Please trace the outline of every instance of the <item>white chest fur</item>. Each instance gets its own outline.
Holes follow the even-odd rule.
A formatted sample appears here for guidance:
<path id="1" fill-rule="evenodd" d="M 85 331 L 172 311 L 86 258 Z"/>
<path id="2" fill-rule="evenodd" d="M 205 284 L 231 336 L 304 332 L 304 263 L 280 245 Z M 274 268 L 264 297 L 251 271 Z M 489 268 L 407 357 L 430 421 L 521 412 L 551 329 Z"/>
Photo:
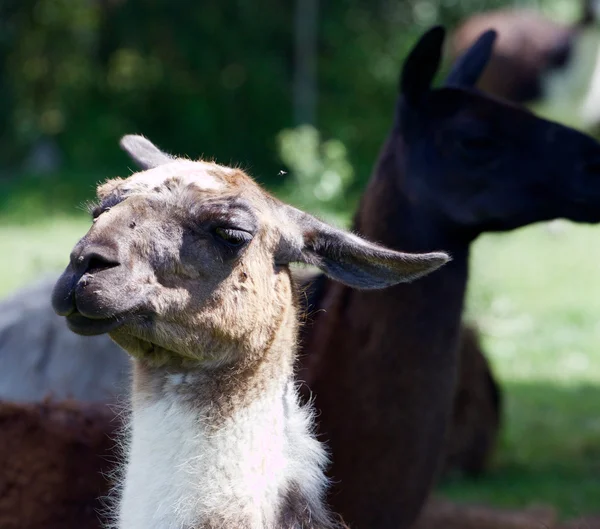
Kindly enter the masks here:
<path id="1" fill-rule="evenodd" d="M 118 529 L 183 529 L 209 527 L 242 527 L 246 529 L 269 529 L 275 526 L 284 496 L 291 486 L 300 486 L 304 495 L 320 504 L 326 485 L 323 473 L 326 457 L 322 448 L 309 432 L 309 413 L 298 405 L 295 393 L 290 385 L 286 394 L 267 395 L 215 425 L 206 423 L 207 412 L 175 397 L 169 397 L 138 408 L 133 413 L 128 453 L 128 459 L 118 517 Z"/>

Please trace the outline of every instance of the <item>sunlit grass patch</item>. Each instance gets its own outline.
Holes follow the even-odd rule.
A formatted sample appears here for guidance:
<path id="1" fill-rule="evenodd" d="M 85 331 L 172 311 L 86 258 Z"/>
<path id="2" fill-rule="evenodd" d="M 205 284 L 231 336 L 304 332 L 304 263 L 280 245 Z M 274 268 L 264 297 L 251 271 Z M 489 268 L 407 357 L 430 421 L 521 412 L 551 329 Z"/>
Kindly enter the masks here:
<path id="1" fill-rule="evenodd" d="M 0 246 L 2 254 L 0 261 L 0 296 L 6 295 L 29 282 L 44 277 L 56 275 L 67 265 L 70 252 L 77 240 L 83 236 L 89 227 L 90 221 L 82 215 L 75 217 L 50 217 L 31 224 L 14 224 L 4 223 L 0 224 Z"/>
<path id="2" fill-rule="evenodd" d="M 580 226 L 561 221 L 550 225 L 537 225 L 506 234 L 486 235 L 474 245 L 466 315 L 481 329 L 485 351 L 502 386 L 505 405 L 504 427 L 493 467 L 485 477 L 477 481 L 457 480 L 443 484 L 443 490 L 453 498 L 468 501 L 482 501 L 494 505 L 522 506 L 537 502 L 549 503 L 557 507 L 564 516 L 600 511 L 600 227 Z"/>

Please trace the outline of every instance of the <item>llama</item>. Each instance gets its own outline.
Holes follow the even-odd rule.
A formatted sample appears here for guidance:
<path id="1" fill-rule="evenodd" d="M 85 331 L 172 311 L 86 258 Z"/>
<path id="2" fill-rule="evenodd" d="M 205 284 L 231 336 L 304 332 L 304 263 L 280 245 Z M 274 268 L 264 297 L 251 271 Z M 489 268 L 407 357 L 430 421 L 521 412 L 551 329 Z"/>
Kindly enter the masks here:
<path id="1" fill-rule="evenodd" d="M 335 279 L 355 288 L 377 289 L 418 278 L 438 268 L 449 259 L 445 253 L 409 254 L 391 251 L 334 228 L 268 195 L 242 171 L 211 163 L 170 157 L 141 136 L 125 136 L 120 144 L 143 170 L 125 179 L 111 179 L 97 189 L 99 204 L 93 211 L 94 224 L 72 251 L 69 265 L 58 280 L 52 296 L 52 306 L 74 332 L 84 335 L 108 334 L 131 356 L 133 363 L 132 410 L 124 476 L 116 517 L 116 527 L 130 529 L 205 528 L 276 529 L 336 527 L 335 522 L 324 506 L 326 453 L 312 433 L 310 411 L 299 404 L 293 369 L 297 336 L 297 305 L 288 263 L 301 262 L 315 265 Z"/>
<path id="2" fill-rule="evenodd" d="M 503 410 L 503 398 L 501 389 L 494 377 L 488 361 L 482 350 L 478 330 L 472 325 L 462 324 L 458 345 L 458 364 L 457 383 L 454 393 L 452 411 L 445 442 L 442 469 L 442 475 L 463 474 L 472 477 L 478 477 L 487 469 L 493 454 L 502 422 Z"/>
<path id="3" fill-rule="evenodd" d="M 440 89 L 430 87 L 439 67 L 444 39 L 444 30 L 438 26 L 425 34 L 412 50 L 404 64 L 393 124 L 354 220 L 354 230 L 389 247 L 421 252 L 440 247 L 449 251 L 454 259 L 437 273 L 412 284 L 400 285 L 376 292 L 359 292 L 325 280 L 310 328 L 305 329 L 303 369 L 298 373 L 313 393 L 319 416 L 318 426 L 332 452 L 330 504 L 350 526 L 359 529 L 406 529 L 415 521 L 439 471 L 455 392 L 454 375 L 459 361 L 457 347 L 460 334 L 470 244 L 483 232 L 509 230 L 535 222 L 561 217 L 580 222 L 600 222 L 600 145 L 592 138 L 567 127 L 540 119 L 527 111 L 478 92 L 474 87 L 490 56 L 496 33 L 486 31 L 457 63 Z"/>
<path id="4" fill-rule="evenodd" d="M 491 94 L 522 104 L 532 105 L 545 116 L 571 125 L 592 128 L 600 123 L 600 31 L 597 24 L 600 7 L 598 0 L 582 0 L 581 5 L 581 17 L 571 26 L 556 23 L 535 10 L 519 8 L 507 8 L 474 14 L 465 20 L 454 32 L 450 41 L 449 52 L 450 59 L 454 60 L 473 44 L 484 30 L 493 29 L 498 32 L 498 38 L 489 64 L 479 79 L 478 87 Z"/>
<path id="5" fill-rule="evenodd" d="M 114 456 L 112 450 L 114 443 L 112 436 L 120 425 L 113 412 L 104 405 L 86 404 L 71 401 L 61 402 L 46 401 L 34 404 L 21 404 L 0 402 L 0 525 L 4 529 L 101 529 L 97 513 L 102 508 L 101 497 L 106 495 L 108 486 L 105 474 L 112 472 Z"/>
<path id="6" fill-rule="evenodd" d="M 485 471 L 493 453 L 501 425 L 503 402 L 501 389 L 495 379 L 489 363 L 482 350 L 478 330 L 472 325 L 462 324 L 457 349 L 458 369 L 448 433 L 444 442 L 442 470 L 442 475 L 466 475 L 472 477 L 478 477 Z M 309 392 L 313 371 L 318 371 L 318 360 L 307 349 L 313 330 L 314 314 L 320 309 L 327 286 L 327 277 L 315 271 L 294 273 L 304 294 L 301 298 L 307 318 L 307 324 L 301 327 L 301 345 L 308 357 L 308 369 L 302 375 L 308 384 L 304 386 L 306 399 L 312 396 Z M 322 433 L 326 436 L 326 424 L 322 424 Z"/>
<path id="7" fill-rule="evenodd" d="M 65 327 L 63 319 L 54 313 L 50 303 L 51 293 L 57 277 L 50 276 L 20 290 L 0 301 L 0 401 L 37 403 L 50 396 L 55 401 L 69 400 L 90 403 L 114 403 L 118 395 L 122 395 L 128 386 L 130 367 L 128 359 L 108 336 L 82 337 L 71 332 Z"/>

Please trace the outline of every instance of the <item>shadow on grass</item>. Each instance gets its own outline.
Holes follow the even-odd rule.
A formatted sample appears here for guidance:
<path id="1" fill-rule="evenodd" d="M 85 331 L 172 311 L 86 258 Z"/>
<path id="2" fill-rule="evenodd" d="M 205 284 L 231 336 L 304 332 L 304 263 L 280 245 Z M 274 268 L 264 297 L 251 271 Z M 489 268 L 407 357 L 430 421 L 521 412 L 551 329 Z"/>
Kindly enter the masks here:
<path id="1" fill-rule="evenodd" d="M 576 516 L 600 511 L 600 387 L 581 385 L 569 387 L 540 382 L 504 382 L 503 386 L 505 406 L 504 423 L 500 441 L 492 466 L 485 476 L 478 479 L 455 478 L 442 483 L 440 489 L 448 497 L 455 500 L 509 507 L 522 507 L 535 503 L 550 504 L 557 508 L 561 516 Z"/>

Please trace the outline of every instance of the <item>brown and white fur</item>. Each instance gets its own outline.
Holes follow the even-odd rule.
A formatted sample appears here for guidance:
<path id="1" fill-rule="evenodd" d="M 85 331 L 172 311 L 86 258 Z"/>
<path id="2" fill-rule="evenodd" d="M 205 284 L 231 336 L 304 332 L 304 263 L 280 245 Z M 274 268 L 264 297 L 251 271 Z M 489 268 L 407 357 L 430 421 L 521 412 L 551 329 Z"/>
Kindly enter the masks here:
<path id="1" fill-rule="evenodd" d="M 115 515 L 118 529 L 271 529 L 330 528 L 336 525 L 324 506 L 326 453 L 312 433 L 310 409 L 300 406 L 293 373 L 297 336 L 297 304 L 288 264 L 294 260 L 316 265 L 333 278 L 358 288 L 381 288 L 424 275 L 445 263 L 448 257 L 442 253 L 412 255 L 391 251 L 336 229 L 269 196 L 243 172 L 210 163 L 171 158 L 140 136 L 125 136 L 121 145 L 145 171 L 100 185 L 93 226 L 73 250 L 69 265 L 53 289 L 53 307 L 76 333 L 87 335 L 107 333 L 133 357 L 132 410 L 123 481 Z"/>
<path id="2" fill-rule="evenodd" d="M 326 483 L 323 472 L 327 459 L 323 446 L 312 435 L 309 410 L 298 405 L 295 388 L 290 379 L 292 355 L 288 352 L 275 368 L 283 372 L 239 382 L 243 384 L 262 384 L 261 389 L 247 388 L 233 398 L 241 398 L 239 405 L 224 413 L 220 406 L 197 396 L 216 382 L 211 377 L 192 373 L 163 373 L 162 377 L 137 369 L 131 439 L 118 526 L 126 528 L 145 527 L 175 528 L 184 527 L 331 527 L 322 499 Z M 149 387 L 139 380 L 150 376 Z"/>

